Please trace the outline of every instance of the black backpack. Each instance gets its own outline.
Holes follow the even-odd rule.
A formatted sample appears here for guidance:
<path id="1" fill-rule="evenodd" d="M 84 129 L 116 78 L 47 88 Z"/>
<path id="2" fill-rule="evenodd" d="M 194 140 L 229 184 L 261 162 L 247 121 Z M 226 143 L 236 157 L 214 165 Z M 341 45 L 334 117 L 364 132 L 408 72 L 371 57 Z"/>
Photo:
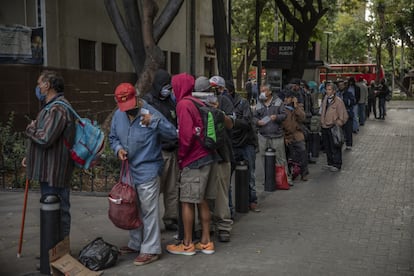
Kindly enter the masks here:
<path id="1" fill-rule="evenodd" d="M 185 98 L 192 101 L 195 105 L 199 111 L 203 122 L 204 128 L 204 132 L 196 131 L 197 135 L 201 143 L 206 149 L 213 150 L 220 148 L 225 142 L 225 135 L 224 116 L 225 116 L 224 112 L 216 108 L 206 105 L 202 105 L 190 98 Z"/>

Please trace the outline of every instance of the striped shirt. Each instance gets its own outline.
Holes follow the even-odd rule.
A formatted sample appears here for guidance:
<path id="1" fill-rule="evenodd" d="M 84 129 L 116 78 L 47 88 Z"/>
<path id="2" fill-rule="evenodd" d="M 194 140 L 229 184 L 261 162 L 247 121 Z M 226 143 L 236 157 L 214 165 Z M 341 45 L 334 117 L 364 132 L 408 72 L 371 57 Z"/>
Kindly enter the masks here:
<path id="1" fill-rule="evenodd" d="M 27 126 L 25 133 L 28 138 L 28 144 L 26 160 L 27 167 L 26 171 L 28 179 L 35 180 L 42 182 L 48 182 L 49 186 L 62 188 L 63 187 L 70 188 L 70 181 L 74 167 L 74 163 L 70 156 L 69 151 L 64 142 L 66 140 L 71 145 L 73 144 L 75 132 L 75 127 L 73 115 L 62 105 L 52 103 L 57 100 L 68 102 L 63 96 L 58 96 L 44 106 L 38 114 L 35 123 Z"/>

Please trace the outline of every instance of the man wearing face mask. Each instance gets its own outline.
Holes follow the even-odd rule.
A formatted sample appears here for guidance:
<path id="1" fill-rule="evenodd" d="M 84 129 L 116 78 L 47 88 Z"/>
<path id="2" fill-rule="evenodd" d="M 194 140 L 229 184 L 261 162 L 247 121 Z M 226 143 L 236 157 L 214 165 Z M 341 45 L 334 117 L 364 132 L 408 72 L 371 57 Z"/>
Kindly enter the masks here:
<path id="1" fill-rule="evenodd" d="M 165 210 L 163 220 L 166 230 L 174 231 L 178 230 L 178 189 L 177 184 L 179 171 L 177 158 L 178 146 L 178 139 L 165 139 L 161 141 L 162 147 L 162 153 L 164 161 L 164 166 L 162 174 L 160 178 L 160 190 L 163 195 L 163 199 Z M 166 119 L 176 127 L 177 127 L 176 105 L 174 94 L 172 92 L 171 81 L 171 77 L 169 73 L 162 69 L 160 69 L 155 73 L 151 91 L 144 95 L 143 99 L 165 116 Z"/>
<path id="2" fill-rule="evenodd" d="M 264 165 L 264 159 L 266 148 L 273 148 L 276 152 L 276 164 L 285 166 L 286 174 L 287 175 L 289 184 L 293 184 L 288 172 L 284 139 L 284 134 L 282 126 L 282 122 L 286 119 L 286 114 L 283 101 L 276 95 L 272 95 L 271 89 L 269 84 L 262 84 L 260 91 L 259 100 L 254 113 L 254 123 L 258 129 L 258 135 L 259 149 Z"/>
<path id="3" fill-rule="evenodd" d="M 321 106 L 321 118 L 322 138 L 327 158 L 327 166 L 324 167 L 328 169 L 332 172 L 337 172 L 341 169 L 342 163 L 342 147 L 338 147 L 334 145 L 333 140 L 333 136 L 331 130 L 333 126 L 337 125 L 341 127 L 347 122 L 348 118 L 348 114 L 344 103 L 341 98 L 335 95 L 335 87 L 333 83 L 326 83 L 325 90 L 326 88 L 326 95 L 323 100 Z"/>
<path id="4" fill-rule="evenodd" d="M 41 195 L 50 194 L 57 194 L 60 198 L 61 202 L 60 241 L 70 234 L 71 217 L 70 212 L 70 181 L 74 167 L 74 163 L 66 146 L 66 143 L 73 144 L 75 133 L 75 124 L 74 119 L 70 111 L 60 104 L 52 104 L 56 101 L 62 101 L 69 104 L 63 94 L 64 88 L 63 78 L 53 71 L 43 71 L 38 78 L 35 92 L 36 96 L 41 103 L 42 107 L 35 120 L 30 123 L 26 128 L 25 134 L 28 138 L 27 156 L 23 159 L 22 164 L 26 169 L 26 175 L 28 179 L 40 181 Z"/>
<path id="5" fill-rule="evenodd" d="M 137 98 L 135 87 L 129 83 L 122 83 L 115 89 L 115 99 L 118 105 L 118 110 L 114 113 L 109 138 L 110 145 L 112 149 L 121 161 L 128 159 L 130 174 L 132 178 L 133 186 L 136 188 L 143 225 L 138 228 L 129 231 L 130 236 L 130 240 L 127 246 L 121 247 L 120 251 L 124 253 L 129 253 L 140 252 L 134 261 L 134 265 L 144 265 L 156 261 L 161 253 L 161 240 L 159 220 L 159 197 L 160 187 L 158 178 L 161 173 L 164 162 L 161 150 L 161 140 L 177 140 L 177 134 L 176 127 L 172 124 L 158 111 L 144 100 Z"/>

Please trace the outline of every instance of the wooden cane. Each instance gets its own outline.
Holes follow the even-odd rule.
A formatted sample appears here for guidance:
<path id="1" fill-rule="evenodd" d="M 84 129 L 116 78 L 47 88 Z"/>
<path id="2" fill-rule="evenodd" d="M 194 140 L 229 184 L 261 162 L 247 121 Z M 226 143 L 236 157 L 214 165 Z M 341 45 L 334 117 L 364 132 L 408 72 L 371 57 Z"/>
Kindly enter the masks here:
<path id="1" fill-rule="evenodd" d="M 24 197 L 24 204 L 22 214 L 22 218 L 20 235 L 18 251 L 17 255 L 17 259 L 21 257 L 22 245 L 24 229 L 25 219 L 27 203 L 28 192 L 29 182 L 28 178 L 26 178 L 26 183 Z"/>

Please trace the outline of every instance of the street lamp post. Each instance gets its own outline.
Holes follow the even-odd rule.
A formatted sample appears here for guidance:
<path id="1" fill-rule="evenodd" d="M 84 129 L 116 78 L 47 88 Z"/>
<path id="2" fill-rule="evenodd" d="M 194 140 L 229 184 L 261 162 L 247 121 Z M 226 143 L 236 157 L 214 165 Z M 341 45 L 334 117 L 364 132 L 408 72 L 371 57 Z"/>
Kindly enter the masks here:
<path id="1" fill-rule="evenodd" d="M 327 35 L 327 39 L 326 54 L 326 60 L 328 66 L 329 64 L 329 40 L 330 34 L 331 34 L 333 33 L 329 31 L 325 31 L 323 32 Z M 325 80 L 328 81 L 328 68 L 326 68 L 326 76 Z"/>

